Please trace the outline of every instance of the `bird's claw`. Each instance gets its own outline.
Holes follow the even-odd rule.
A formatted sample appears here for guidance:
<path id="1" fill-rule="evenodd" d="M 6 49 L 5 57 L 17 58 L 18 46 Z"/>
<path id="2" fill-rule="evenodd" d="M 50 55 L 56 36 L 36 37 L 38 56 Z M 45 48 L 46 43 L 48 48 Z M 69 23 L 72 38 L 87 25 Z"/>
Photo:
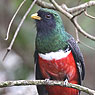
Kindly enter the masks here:
<path id="1" fill-rule="evenodd" d="M 65 79 L 64 84 L 64 86 L 67 86 L 68 82 L 68 79 Z"/>
<path id="2" fill-rule="evenodd" d="M 45 80 L 48 84 L 50 79 L 47 78 Z"/>

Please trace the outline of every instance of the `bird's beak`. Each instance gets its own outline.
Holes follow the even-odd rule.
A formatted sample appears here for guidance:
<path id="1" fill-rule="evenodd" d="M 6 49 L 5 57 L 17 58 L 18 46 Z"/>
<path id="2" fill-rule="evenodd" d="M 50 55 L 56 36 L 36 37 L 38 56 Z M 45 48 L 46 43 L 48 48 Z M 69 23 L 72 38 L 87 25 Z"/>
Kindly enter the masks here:
<path id="1" fill-rule="evenodd" d="M 41 20 L 41 17 L 37 15 L 39 14 L 37 13 L 33 14 L 31 16 L 32 19 Z"/>

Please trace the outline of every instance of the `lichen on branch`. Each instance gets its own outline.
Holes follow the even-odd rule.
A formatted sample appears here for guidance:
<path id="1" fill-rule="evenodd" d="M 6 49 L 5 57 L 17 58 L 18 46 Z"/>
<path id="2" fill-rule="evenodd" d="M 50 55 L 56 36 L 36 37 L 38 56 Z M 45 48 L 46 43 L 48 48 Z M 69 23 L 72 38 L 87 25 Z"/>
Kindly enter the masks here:
<path id="1" fill-rule="evenodd" d="M 49 80 L 19 80 L 15 81 L 8 81 L 0 82 L 0 88 L 7 87 L 17 86 L 21 86 L 34 85 L 48 85 L 55 86 L 53 85 L 57 86 L 55 85 L 59 86 L 63 86 L 71 88 L 77 89 L 91 95 L 95 95 L 95 91 L 90 89 L 83 86 L 82 86 L 75 84 L 70 83 L 66 83 L 63 81 Z"/>

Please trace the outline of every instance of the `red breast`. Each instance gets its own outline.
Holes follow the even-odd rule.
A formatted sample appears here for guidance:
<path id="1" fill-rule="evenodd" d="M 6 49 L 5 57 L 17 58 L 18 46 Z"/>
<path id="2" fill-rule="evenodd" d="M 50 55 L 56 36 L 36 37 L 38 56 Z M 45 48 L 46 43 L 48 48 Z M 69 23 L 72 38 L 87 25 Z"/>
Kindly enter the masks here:
<path id="1" fill-rule="evenodd" d="M 42 74 L 44 78 L 49 78 L 49 80 L 51 76 L 56 80 L 65 80 L 63 79 L 67 76 L 68 77 L 68 81 L 71 83 L 78 84 L 78 73 L 75 61 L 73 57 L 72 52 L 70 52 L 67 56 L 60 59 L 55 60 L 57 59 L 48 60 L 44 59 L 43 58 L 39 56 L 39 63 L 41 71 Z M 46 86 L 47 91 L 48 89 L 49 95 L 78 95 L 78 93 L 79 91 L 75 89 L 71 88 L 56 86 Z"/>

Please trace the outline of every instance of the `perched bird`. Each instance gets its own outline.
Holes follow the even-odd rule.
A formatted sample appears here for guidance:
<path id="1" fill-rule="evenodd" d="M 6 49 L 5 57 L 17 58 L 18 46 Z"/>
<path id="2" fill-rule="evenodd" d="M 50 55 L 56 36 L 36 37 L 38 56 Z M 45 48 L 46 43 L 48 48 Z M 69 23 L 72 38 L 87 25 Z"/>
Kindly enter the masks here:
<path id="1" fill-rule="evenodd" d="M 84 61 L 83 56 L 76 42 L 72 36 L 65 31 L 64 26 L 62 22 L 62 20 L 59 14 L 55 11 L 51 9 L 43 8 L 41 8 L 38 12 L 30 16 L 34 19 L 35 19 L 36 23 L 37 32 L 35 44 L 36 46 L 34 57 L 35 57 L 36 69 L 36 79 L 39 80 L 47 79 L 54 80 L 67 81 L 74 84 L 78 84 L 81 85 L 81 81 L 84 79 L 85 71 Z M 71 88 L 64 87 L 58 86 L 51 86 L 47 85 L 49 86 L 37 86 L 38 94 L 41 95 L 79 95 L 79 92 L 81 91 Z"/>

